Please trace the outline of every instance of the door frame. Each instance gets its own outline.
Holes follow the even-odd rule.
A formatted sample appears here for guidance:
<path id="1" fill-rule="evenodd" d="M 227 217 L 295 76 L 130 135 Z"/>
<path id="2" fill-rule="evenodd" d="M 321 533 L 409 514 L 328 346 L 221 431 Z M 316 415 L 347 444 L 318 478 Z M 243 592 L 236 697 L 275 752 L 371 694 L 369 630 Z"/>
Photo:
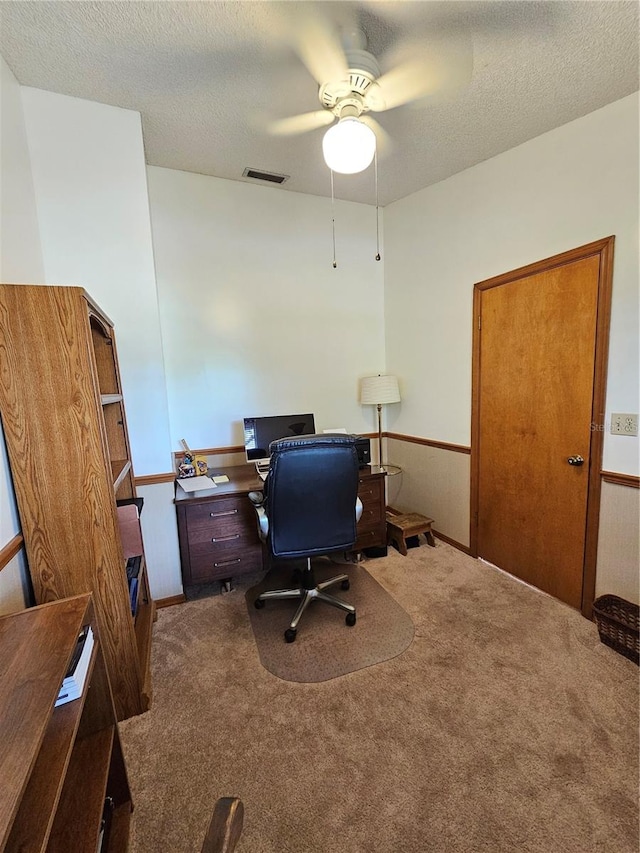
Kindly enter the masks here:
<path id="1" fill-rule="evenodd" d="M 481 370 L 480 355 L 482 296 L 484 291 L 596 255 L 599 255 L 599 268 L 596 331 L 594 358 L 594 380 L 591 415 L 592 419 L 588 483 L 581 612 L 587 619 L 592 617 L 592 606 L 595 596 L 598 531 L 599 522 L 607 372 L 615 237 L 611 236 L 474 284 L 473 305 L 472 376 L 470 537 L 471 556 L 478 557 L 479 470 L 480 458 L 479 434 L 480 426 L 480 386 Z"/>

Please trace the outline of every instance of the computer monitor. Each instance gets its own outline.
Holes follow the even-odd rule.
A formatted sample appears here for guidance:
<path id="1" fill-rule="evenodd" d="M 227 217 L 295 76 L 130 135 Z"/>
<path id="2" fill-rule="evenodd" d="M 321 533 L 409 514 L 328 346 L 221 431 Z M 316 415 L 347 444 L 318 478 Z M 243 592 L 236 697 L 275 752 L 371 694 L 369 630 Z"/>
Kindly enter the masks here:
<path id="1" fill-rule="evenodd" d="M 272 441 L 282 438 L 311 434 L 315 433 L 314 414 L 294 414 L 263 417 L 244 418 L 244 434 L 246 458 L 248 462 L 269 458 L 269 446 Z"/>

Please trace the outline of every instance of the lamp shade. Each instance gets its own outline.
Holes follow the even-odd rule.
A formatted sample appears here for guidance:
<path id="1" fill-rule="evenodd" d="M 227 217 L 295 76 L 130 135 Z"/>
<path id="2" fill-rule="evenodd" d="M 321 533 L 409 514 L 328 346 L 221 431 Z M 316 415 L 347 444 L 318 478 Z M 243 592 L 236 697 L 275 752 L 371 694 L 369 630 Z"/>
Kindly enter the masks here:
<path id="1" fill-rule="evenodd" d="M 369 126 L 362 123 L 358 118 L 350 116 L 342 119 L 325 133 L 323 140 L 323 154 L 327 166 L 335 172 L 347 174 L 354 174 L 364 170 L 371 164 L 376 150 L 376 139 L 375 134 Z"/>
<path id="2" fill-rule="evenodd" d="M 364 377 L 361 381 L 361 387 L 360 400 L 361 404 L 375 405 L 380 404 L 388 404 L 400 402 L 401 399 L 397 377 L 393 375 L 376 375 L 378 376 Z"/>

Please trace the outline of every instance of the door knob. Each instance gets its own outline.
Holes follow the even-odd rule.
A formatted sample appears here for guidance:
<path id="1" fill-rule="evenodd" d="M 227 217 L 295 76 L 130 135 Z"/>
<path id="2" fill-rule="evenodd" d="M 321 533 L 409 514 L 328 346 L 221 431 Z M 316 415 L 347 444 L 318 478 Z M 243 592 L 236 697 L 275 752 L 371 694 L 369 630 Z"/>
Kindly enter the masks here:
<path id="1" fill-rule="evenodd" d="M 583 466 L 585 459 L 580 455 L 576 455 L 568 457 L 567 461 L 569 465 L 576 466 Z"/>

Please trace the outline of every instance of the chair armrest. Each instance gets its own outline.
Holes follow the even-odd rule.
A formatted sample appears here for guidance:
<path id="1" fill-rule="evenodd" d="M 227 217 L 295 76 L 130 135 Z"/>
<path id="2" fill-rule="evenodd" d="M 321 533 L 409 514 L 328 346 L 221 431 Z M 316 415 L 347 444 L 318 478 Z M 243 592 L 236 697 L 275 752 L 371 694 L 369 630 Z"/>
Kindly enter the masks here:
<path id="1" fill-rule="evenodd" d="M 264 496 L 262 492 L 250 492 L 248 496 L 253 505 L 256 514 L 258 526 L 258 534 L 261 541 L 266 543 L 269 529 L 269 519 L 263 505 Z"/>
<path id="2" fill-rule="evenodd" d="M 201 849 L 201 853 L 232 853 L 236 846 L 242 832 L 244 812 L 243 804 L 239 798 L 223 797 L 217 800 L 205 840 Z"/>

